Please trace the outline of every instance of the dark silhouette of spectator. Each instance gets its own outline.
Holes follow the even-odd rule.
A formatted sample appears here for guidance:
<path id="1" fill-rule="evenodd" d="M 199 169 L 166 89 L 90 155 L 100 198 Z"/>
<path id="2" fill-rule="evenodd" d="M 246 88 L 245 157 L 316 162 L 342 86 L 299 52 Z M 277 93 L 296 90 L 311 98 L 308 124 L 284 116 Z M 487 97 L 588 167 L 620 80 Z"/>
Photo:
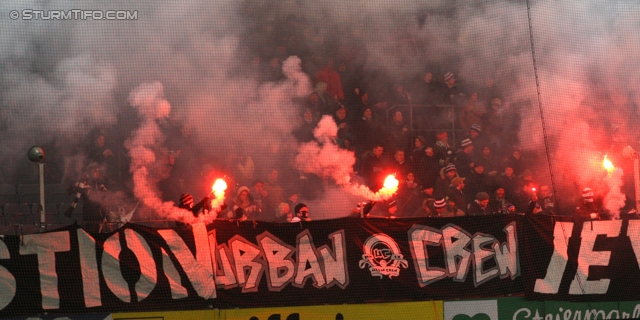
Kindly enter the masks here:
<path id="1" fill-rule="evenodd" d="M 453 162 L 454 155 L 454 151 L 449 143 L 447 131 L 443 130 L 436 131 L 436 142 L 433 148 L 435 155 L 438 160 L 439 167 L 443 167 Z"/>
<path id="2" fill-rule="evenodd" d="M 449 105 L 458 103 L 458 101 L 461 97 L 461 93 L 460 89 L 456 85 L 456 79 L 452 72 L 447 72 L 444 76 L 443 81 L 444 79 L 443 93 L 442 98 L 442 102 Z"/>
<path id="3" fill-rule="evenodd" d="M 518 213 L 531 214 L 536 214 L 542 211 L 542 210 L 538 203 L 538 197 L 535 188 L 535 184 L 529 181 L 516 191 L 515 198 L 514 196 L 513 203 L 515 206 Z"/>
<path id="4" fill-rule="evenodd" d="M 541 185 L 539 188 L 539 193 L 538 204 L 542 210 L 541 214 L 550 215 L 557 215 L 558 213 L 556 206 L 555 196 L 548 185 Z"/>
<path id="5" fill-rule="evenodd" d="M 482 162 L 484 166 L 484 170 L 488 175 L 493 177 L 497 176 L 500 166 L 499 159 L 493 156 L 490 146 L 483 146 L 480 158 L 475 162 Z"/>
<path id="6" fill-rule="evenodd" d="M 523 174 L 527 169 L 527 165 L 525 161 L 522 156 L 520 148 L 516 146 L 514 146 L 510 155 L 506 157 L 504 161 L 514 170 L 514 174 L 518 176 Z"/>
<path id="7" fill-rule="evenodd" d="M 467 200 L 469 203 L 473 202 L 475 195 L 481 192 L 489 192 L 491 183 L 488 176 L 484 172 L 484 165 L 481 163 L 477 163 L 474 167 L 472 172 L 467 178 L 465 182 L 466 186 L 465 191 L 467 195 Z"/>
<path id="8" fill-rule="evenodd" d="M 302 203 L 298 203 L 294 208 L 294 213 L 293 217 L 290 222 L 295 223 L 293 222 L 307 221 L 311 221 L 311 219 L 309 216 L 309 209 L 306 204 Z"/>
<path id="9" fill-rule="evenodd" d="M 453 178 L 449 187 L 447 195 L 447 199 L 453 200 L 457 208 L 462 211 L 466 213 L 468 209 L 468 204 L 466 200 L 466 197 L 463 191 L 465 187 L 465 178 L 456 177 Z"/>
<path id="10" fill-rule="evenodd" d="M 493 213 L 500 214 L 515 213 L 515 207 L 505 197 L 505 190 L 502 186 L 495 189 L 494 196 L 490 200 L 489 205 Z M 512 209 L 512 211 L 509 211 L 510 206 Z"/>
<path id="11" fill-rule="evenodd" d="M 430 106 L 436 104 L 441 103 L 441 97 L 437 95 L 440 90 L 440 84 L 434 80 L 433 74 L 430 72 L 426 72 L 424 76 L 420 81 L 420 83 L 414 91 L 417 93 L 416 100 L 419 104 Z"/>
<path id="12" fill-rule="evenodd" d="M 267 194 L 263 199 L 263 212 L 274 212 L 279 205 L 285 201 L 283 188 L 279 185 L 279 172 L 277 169 L 273 169 L 268 173 L 267 180 L 263 186 L 263 187 Z"/>
<path id="13" fill-rule="evenodd" d="M 338 140 L 337 143 L 342 144 L 345 139 L 353 139 L 354 137 L 352 130 L 352 126 L 350 122 L 347 118 L 347 109 L 343 107 L 339 107 L 334 113 L 334 120 L 338 127 L 338 131 L 337 136 Z"/>
<path id="14" fill-rule="evenodd" d="M 460 126 L 466 131 L 470 130 L 474 124 L 481 126 L 484 125 L 483 121 L 483 117 L 487 112 L 486 108 L 483 103 L 478 100 L 478 94 L 474 91 L 469 97 L 463 109 L 459 113 L 458 117 Z"/>
<path id="15" fill-rule="evenodd" d="M 315 92 L 319 98 L 318 105 L 320 115 L 332 115 L 334 110 L 338 106 L 337 102 L 330 94 L 327 90 L 327 84 L 324 82 L 317 82 L 316 85 Z"/>
<path id="16" fill-rule="evenodd" d="M 314 140 L 314 134 L 313 132 L 316 127 L 318 122 L 316 118 L 314 118 L 313 114 L 311 109 L 305 109 L 304 113 L 302 114 L 302 118 L 294 132 L 295 137 L 301 142 L 308 142 Z"/>
<path id="17" fill-rule="evenodd" d="M 470 139 L 466 139 L 461 142 L 461 147 L 456 153 L 454 163 L 457 169 L 460 176 L 465 178 L 470 175 L 474 166 L 473 155 L 474 147 L 473 143 Z"/>
<path id="18" fill-rule="evenodd" d="M 344 94 L 344 102 L 346 106 L 351 106 L 355 103 L 360 99 L 359 94 L 361 90 L 362 75 L 360 71 L 356 70 L 353 66 L 353 64 L 349 63 L 343 61 L 343 62 L 338 63 L 337 72 L 339 73 L 341 81 Z M 350 119 L 354 119 L 351 116 Z"/>
<path id="19" fill-rule="evenodd" d="M 356 142 L 356 146 L 362 151 L 371 149 L 379 138 L 379 127 L 377 123 L 373 118 L 373 114 L 371 108 L 365 108 L 360 119 L 355 123 L 354 128 L 354 133 Z"/>
<path id="20" fill-rule="evenodd" d="M 513 168 L 507 166 L 497 180 L 498 185 L 502 187 L 505 191 L 505 197 L 512 203 L 516 194 L 520 188 L 520 181 L 518 177 L 514 173 Z"/>
<path id="21" fill-rule="evenodd" d="M 424 185 L 428 185 L 435 186 L 436 182 L 440 177 L 440 168 L 438 164 L 438 160 L 435 156 L 435 153 L 432 147 L 426 147 L 424 150 L 424 157 L 420 160 L 418 162 L 414 162 L 414 171 L 416 174 L 419 181 Z"/>
<path id="22" fill-rule="evenodd" d="M 317 92 L 314 92 L 310 93 L 305 102 L 305 107 L 306 109 L 310 109 L 313 115 L 313 118 L 319 118 L 319 117 L 323 111 L 324 111 L 325 107 L 321 101 L 319 96 Z"/>
<path id="23" fill-rule="evenodd" d="M 436 197 L 440 198 L 441 197 L 445 197 L 447 194 L 452 181 L 454 178 L 458 177 L 457 172 L 455 165 L 450 164 L 443 168 L 439 172 L 439 177 L 435 183 L 435 193 Z"/>
<path id="24" fill-rule="evenodd" d="M 404 216 L 405 214 L 409 214 L 417 209 L 415 208 L 407 208 L 407 205 L 415 198 L 419 197 L 420 187 L 418 183 L 415 178 L 415 174 L 409 171 L 404 179 L 399 179 L 399 183 L 398 190 L 396 194 L 396 200 L 399 206 L 400 216 Z"/>
<path id="25" fill-rule="evenodd" d="M 411 151 L 410 156 L 410 160 L 413 165 L 414 163 L 414 171 L 416 166 L 421 163 L 425 156 L 426 140 L 423 136 L 417 136 L 413 141 L 413 148 Z"/>
<path id="26" fill-rule="evenodd" d="M 605 210 L 594 201 L 594 194 L 591 188 L 584 188 L 581 193 L 582 197 L 582 202 L 575 208 L 573 219 L 578 228 L 582 229 L 582 223 L 586 221 L 601 220 L 606 219 L 605 214 Z"/>
<path id="27" fill-rule="evenodd" d="M 398 149 L 407 150 L 409 146 L 409 130 L 408 126 L 405 122 L 402 112 L 397 109 L 394 113 L 392 120 L 386 127 L 387 147 L 388 148 L 393 150 Z"/>
<path id="28" fill-rule="evenodd" d="M 378 144 L 365 154 L 363 158 L 362 163 L 360 174 L 364 179 L 367 186 L 374 190 L 379 190 L 383 183 L 384 165 L 382 157 L 384 149 L 382 145 Z"/>
<path id="29" fill-rule="evenodd" d="M 457 210 L 452 213 L 454 214 L 450 215 L 451 214 L 445 212 L 447 208 L 447 200 L 444 198 L 440 198 L 436 200 L 435 200 L 433 205 L 434 209 L 434 213 L 433 213 L 432 217 L 441 217 L 454 216 L 457 212 Z M 454 203 L 453 208 L 455 208 L 455 204 Z"/>
<path id="30" fill-rule="evenodd" d="M 266 190 L 264 190 L 264 184 L 261 180 L 257 180 L 252 183 L 252 187 L 249 191 L 249 195 L 252 202 L 256 205 L 256 209 L 254 213 L 255 220 L 262 220 L 264 209 L 264 205 L 263 207 L 264 201 L 268 194 Z"/>
<path id="31" fill-rule="evenodd" d="M 469 209 L 467 215 L 472 216 L 479 216 L 495 214 L 494 213 L 489 205 L 490 199 L 489 194 L 485 192 L 480 192 L 476 194 L 474 201 L 470 203 Z"/>
<path id="32" fill-rule="evenodd" d="M 397 179 L 400 181 L 406 179 L 408 173 L 411 171 L 412 165 L 406 160 L 405 151 L 398 148 L 394 153 L 393 159 L 389 161 L 388 165 L 385 166 L 385 170 L 387 174 L 395 174 Z"/>
<path id="33" fill-rule="evenodd" d="M 447 198 L 446 201 L 446 205 L 443 211 L 440 215 L 442 217 L 453 217 L 464 216 L 467 214 L 462 210 L 460 210 L 454 198 Z"/>
<path id="34" fill-rule="evenodd" d="M 323 68 L 316 73 L 315 76 L 317 82 L 323 82 L 327 84 L 326 91 L 330 96 L 332 98 L 339 101 L 344 101 L 344 95 L 341 78 L 339 73 L 334 69 L 334 61 L 330 59 Z"/>
<path id="35" fill-rule="evenodd" d="M 474 151 L 476 156 L 482 156 L 482 151 L 485 146 L 489 146 L 489 142 L 487 140 L 485 136 L 482 132 L 482 126 L 478 124 L 472 124 L 470 129 L 467 132 L 468 134 L 466 138 L 470 139 L 474 145 Z"/>

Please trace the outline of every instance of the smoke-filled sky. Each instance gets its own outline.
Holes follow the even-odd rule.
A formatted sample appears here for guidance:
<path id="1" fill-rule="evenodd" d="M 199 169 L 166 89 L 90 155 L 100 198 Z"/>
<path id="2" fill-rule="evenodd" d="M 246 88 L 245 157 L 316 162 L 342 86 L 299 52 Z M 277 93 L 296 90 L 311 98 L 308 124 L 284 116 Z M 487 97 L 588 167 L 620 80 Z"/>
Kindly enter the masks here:
<path id="1" fill-rule="evenodd" d="M 545 153 L 541 114 L 544 118 L 557 190 L 601 181 L 600 156 L 609 149 L 611 124 L 621 124 L 632 147 L 636 142 L 640 75 L 640 5 L 627 1 L 530 1 L 531 30 L 525 1 L 246 1 L 82 1 L 7 1 L 0 3 L 0 139 L 1 179 L 9 183 L 35 183 L 34 168 L 25 156 L 30 145 L 43 145 L 59 165 L 50 165 L 61 173 L 51 174 L 54 183 L 78 174 L 78 165 L 91 129 L 105 129 L 111 143 L 123 144 L 146 122 L 129 102 L 132 92 L 142 84 L 159 83 L 171 109 L 164 122 L 165 136 L 172 128 L 189 127 L 199 156 L 221 162 L 252 156 L 256 166 L 255 177 L 264 179 L 267 168 L 284 165 L 298 153 L 298 145 L 292 134 L 300 120 L 299 104 L 313 89 L 313 73 L 320 67 L 314 59 L 289 58 L 275 53 L 279 48 L 268 48 L 264 34 L 277 36 L 290 31 L 277 24 L 294 15 L 312 56 L 338 56 L 362 66 L 369 87 L 408 83 L 430 71 L 440 78 L 447 70 L 456 74 L 463 91 L 479 90 L 492 78 L 504 95 L 505 104 L 523 120 L 518 135 L 522 149 L 542 161 L 534 167 L 538 179 L 548 183 L 550 175 Z M 23 10 L 73 10 L 128 10 L 137 13 L 137 20 L 24 20 Z M 250 63 L 259 56 L 265 66 L 274 55 L 281 59 L 281 79 L 265 79 Z M 540 96 L 537 89 L 532 51 L 535 55 Z M 14 9 L 20 13 L 17 20 L 9 16 Z M 188 174 L 201 175 L 200 165 Z"/>

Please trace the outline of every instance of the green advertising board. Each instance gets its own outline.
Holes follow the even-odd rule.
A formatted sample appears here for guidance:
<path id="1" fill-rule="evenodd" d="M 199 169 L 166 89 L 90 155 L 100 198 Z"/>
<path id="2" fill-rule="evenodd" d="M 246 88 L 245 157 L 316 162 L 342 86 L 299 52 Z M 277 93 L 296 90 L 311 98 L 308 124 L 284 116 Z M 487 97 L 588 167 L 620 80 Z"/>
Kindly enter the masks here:
<path id="1" fill-rule="evenodd" d="M 444 301 L 444 320 L 451 320 L 566 320 L 624 319 L 640 318 L 640 301 L 608 302 L 591 302 L 545 301 L 528 301 L 522 298 L 510 297 L 504 298 L 484 300 Z"/>

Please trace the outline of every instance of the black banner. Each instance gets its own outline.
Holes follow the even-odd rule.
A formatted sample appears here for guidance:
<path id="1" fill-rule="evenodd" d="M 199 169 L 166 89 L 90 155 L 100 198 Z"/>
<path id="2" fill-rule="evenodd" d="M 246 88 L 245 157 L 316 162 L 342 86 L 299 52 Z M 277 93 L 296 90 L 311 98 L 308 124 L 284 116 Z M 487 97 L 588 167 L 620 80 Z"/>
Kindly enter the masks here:
<path id="1" fill-rule="evenodd" d="M 206 226 L 202 224 L 188 225 L 170 229 L 156 229 L 135 225 L 127 225 L 112 233 L 91 234 L 72 227 L 45 233 L 21 236 L 6 236 L 0 243 L 0 316 L 43 312 L 54 313 L 95 312 L 266 307 L 488 297 L 532 291 L 537 279 L 545 279 L 545 273 L 554 256 L 553 234 L 559 224 L 551 219 L 526 217 L 519 214 L 476 217 L 403 219 L 362 219 L 352 218 L 285 224 L 221 221 Z M 611 261 L 637 269 L 637 262 L 628 260 L 634 252 L 626 250 L 611 256 Z M 592 266 L 588 280 L 610 274 Z M 567 266 L 559 287 L 561 295 L 572 268 Z M 612 221 L 600 223 L 620 224 L 629 229 L 640 229 L 627 223 Z M 609 244 L 601 244 L 597 236 L 596 251 Z M 601 230 L 600 224 L 594 223 L 594 229 Z M 612 279 L 610 287 L 619 284 Z"/>
<path id="2" fill-rule="evenodd" d="M 522 259 L 526 298 L 540 300 L 603 301 L 640 300 L 640 291 L 636 289 L 640 286 L 640 271 L 637 260 L 640 256 L 640 220 L 628 220 L 590 221 L 575 223 L 570 219 L 556 219 L 549 217 L 529 217 L 521 230 L 527 234 L 522 244 L 523 252 Z"/>

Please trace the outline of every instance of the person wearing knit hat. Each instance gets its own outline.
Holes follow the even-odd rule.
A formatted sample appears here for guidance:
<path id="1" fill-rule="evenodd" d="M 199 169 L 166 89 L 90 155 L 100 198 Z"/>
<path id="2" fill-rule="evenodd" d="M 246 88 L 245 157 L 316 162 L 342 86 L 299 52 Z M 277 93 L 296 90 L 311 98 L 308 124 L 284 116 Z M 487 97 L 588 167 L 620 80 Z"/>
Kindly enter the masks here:
<path id="1" fill-rule="evenodd" d="M 447 83 L 447 84 L 453 81 L 455 84 L 455 80 L 456 80 L 452 72 L 446 72 L 443 78 L 445 83 Z"/>
<path id="2" fill-rule="evenodd" d="M 587 221 L 596 220 L 600 220 L 604 217 L 600 216 L 604 213 L 604 209 L 598 207 L 594 202 L 594 193 L 591 188 L 588 187 L 583 189 L 581 193 L 582 199 L 581 203 L 576 208 L 574 212 L 574 222 L 577 224 Z"/>
<path id="3" fill-rule="evenodd" d="M 471 203 L 469 208 L 468 215 L 474 216 L 495 214 L 493 213 L 489 205 L 490 198 L 488 192 L 478 192 L 475 197 L 475 201 Z"/>
<path id="4" fill-rule="evenodd" d="M 594 195 L 592 190 L 589 188 L 584 188 L 582 191 L 582 197 L 584 202 L 593 202 Z"/>
<path id="5" fill-rule="evenodd" d="M 447 195 L 449 187 L 453 179 L 457 177 L 457 173 L 456 166 L 452 164 L 448 164 L 448 165 L 441 169 L 440 177 L 436 179 L 435 184 L 434 194 L 438 197 L 443 197 Z"/>
<path id="6" fill-rule="evenodd" d="M 490 144 L 487 136 L 483 133 L 481 124 L 472 124 L 467 133 L 467 138 L 472 141 L 474 148 L 474 156 L 478 157 L 482 156 L 482 152 L 484 147 L 488 146 Z"/>
<path id="7" fill-rule="evenodd" d="M 441 198 L 441 199 L 436 200 L 433 205 L 435 209 L 435 212 L 433 216 L 437 217 L 441 217 L 443 214 L 445 210 L 446 205 L 446 201 L 445 198 Z"/>
<path id="8" fill-rule="evenodd" d="M 480 140 L 480 136 L 482 132 L 481 126 L 478 124 L 472 124 L 468 131 L 468 139 L 472 141 L 475 145 L 479 146 L 483 146 L 485 144 L 479 144 Z"/>
<path id="9" fill-rule="evenodd" d="M 446 174 L 453 171 L 455 172 L 456 170 L 456 166 L 453 164 L 449 164 L 445 166 L 443 172 Z"/>
<path id="10" fill-rule="evenodd" d="M 474 165 L 473 159 L 472 159 L 474 148 L 473 142 L 469 138 L 462 140 L 460 150 L 457 151 L 454 163 L 457 169 L 458 173 L 461 177 L 468 177 L 471 173 L 471 171 Z"/>
<path id="11" fill-rule="evenodd" d="M 471 140 L 468 138 L 461 141 L 461 148 L 464 149 L 468 147 L 471 147 L 473 144 L 472 140 Z"/>
<path id="12" fill-rule="evenodd" d="M 211 206 L 209 197 L 205 197 L 198 203 L 194 205 L 194 200 L 192 195 L 186 193 L 181 195 L 180 200 L 179 207 L 186 210 L 190 211 L 196 218 L 200 214 L 200 210 L 204 210 L 206 212 L 211 209 L 210 206 Z"/>
<path id="13" fill-rule="evenodd" d="M 192 195 L 188 194 L 185 193 L 180 196 L 180 202 L 179 207 L 183 209 L 190 210 L 193 208 L 194 204 L 194 200 Z"/>
<path id="14" fill-rule="evenodd" d="M 433 148 L 435 156 L 438 160 L 438 165 L 441 167 L 448 165 L 452 160 L 455 154 L 450 144 L 447 131 L 442 129 L 437 131 L 435 137 L 436 141 L 432 148 Z"/>

